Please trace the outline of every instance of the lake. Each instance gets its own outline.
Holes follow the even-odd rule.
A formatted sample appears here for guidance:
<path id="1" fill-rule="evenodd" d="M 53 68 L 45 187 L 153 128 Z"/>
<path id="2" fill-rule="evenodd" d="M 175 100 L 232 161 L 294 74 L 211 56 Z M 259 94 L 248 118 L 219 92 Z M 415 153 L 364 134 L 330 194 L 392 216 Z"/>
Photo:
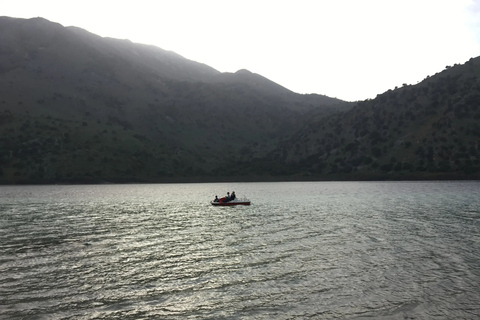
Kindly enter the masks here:
<path id="1" fill-rule="evenodd" d="M 445 182 L 305 182 L 101 185 L 49 186 L 0 186 L 0 319 L 338 319 L 480 319 L 480 182 Z M 228 190 L 253 201 L 251 206 L 213 207 L 208 203 L 216 196 L 224 196 Z"/>

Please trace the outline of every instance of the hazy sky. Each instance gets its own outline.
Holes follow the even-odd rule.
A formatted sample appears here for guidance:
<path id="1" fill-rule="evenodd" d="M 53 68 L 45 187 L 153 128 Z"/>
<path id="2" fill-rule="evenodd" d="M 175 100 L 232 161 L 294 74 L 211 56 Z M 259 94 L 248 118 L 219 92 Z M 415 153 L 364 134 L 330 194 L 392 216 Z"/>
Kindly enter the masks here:
<path id="1" fill-rule="evenodd" d="M 240 69 L 246 69 L 264 76 L 291 90 L 300 93 L 316 93 L 351 101 L 370 98 L 402 84 L 416 84 L 427 76 L 440 72 L 448 65 L 463 63 L 472 57 L 480 56 L 480 0 L 235 0 L 128 0 L 69 1 L 65 0 L 0 0 L 0 15 L 25 18 L 42 17 L 65 26 L 76 26 L 101 36 L 125 39 L 144 44 L 152 44 L 164 49 L 173 51 L 189 59 L 204 63 L 222 72 L 234 72 Z"/>

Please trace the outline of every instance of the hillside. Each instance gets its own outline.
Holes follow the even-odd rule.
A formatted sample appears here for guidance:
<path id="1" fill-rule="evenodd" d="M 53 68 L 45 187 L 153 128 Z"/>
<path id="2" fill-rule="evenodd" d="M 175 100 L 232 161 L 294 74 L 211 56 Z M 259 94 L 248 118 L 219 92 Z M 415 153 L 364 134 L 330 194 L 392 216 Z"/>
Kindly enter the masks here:
<path id="1" fill-rule="evenodd" d="M 405 85 L 401 88 L 391 90 L 379 95 L 375 99 L 360 102 L 350 110 L 325 117 L 311 117 L 302 128 L 270 155 L 270 161 L 282 163 L 281 170 L 289 174 L 318 177 L 322 179 L 428 179 L 447 178 L 478 179 L 480 175 L 480 57 L 468 61 L 464 64 L 450 67 L 416 85 Z"/>
<path id="2" fill-rule="evenodd" d="M 0 16 L 0 183 L 29 183 L 121 181 L 168 181 L 178 179 L 216 179 L 233 174 L 232 163 L 262 159 L 293 132 L 297 131 L 305 115 L 313 112 L 321 117 L 350 108 L 350 103 L 320 95 L 303 95 L 297 94 L 257 74 L 244 70 L 233 73 L 222 73 L 204 64 L 189 60 L 177 54 L 152 46 L 133 43 L 127 40 L 103 38 L 76 27 L 65 27 L 41 18 L 24 20 Z M 239 175 L 250 175 L 250 170 L 246 170 Z"/>

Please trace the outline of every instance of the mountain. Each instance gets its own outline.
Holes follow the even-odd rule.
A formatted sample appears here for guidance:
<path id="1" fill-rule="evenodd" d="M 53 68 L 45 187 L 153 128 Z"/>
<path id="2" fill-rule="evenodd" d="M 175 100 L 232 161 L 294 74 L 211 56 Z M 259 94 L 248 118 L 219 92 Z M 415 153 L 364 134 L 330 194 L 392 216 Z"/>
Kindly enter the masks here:
<path id="1" fill-rule="evenodd" d="M 415 85 L 405 85 L 378 95 L 375 99 L 351 103 L 320 95 L 303 95 L 295 93 L 258 74 L 243 69 L 233 73 L 222 73 L 204 64 L 189 60 L 173 52 L 124 40 L 103 38 L 76 27 L 65 27 L 41 18 L 24 20 L 0 16 L 0 183 L 150 182 L 187 181 L 319 179 L 326 180 L 421 179 L 480 179 L 480 57 L 471 59 L 464 64 L 451 66 Z"/>
<path id="2" fill-rule="evenodd" d="M 326 116 L 310 117 L 301 128 L 269 155 L 270 161 L 279 164 L 284 173 L 315 177 L 324 179 L 480 179 L 480 57 L 471 59 L 463 65 L 448 66 L 445 70 L 415 85 L 407 85 L 378 95 L 375 99 L 360 102 L 351 109 Z"/>
<path id="3" fill-rule="evenodd" d="M 320 95 L 303 95 L 295 93 L 257 74 L 244 70 L 233 73 L 222 73 L 204 64 L 189 60 L 175 53 L 152 46 L 133 43 L 127 40 L 103 38 L 76 27 L 66 27 L 41 18 L 23 19 L 0 17 L 0 183 L 27 183 L 169 181 L 184 179 L 215 180 L 234 175 L 252 176 L 250 168 L 240 171 L 233 164 L 264 159 L 301 126 L 306 116 L 313 113 L 320 118 L 352 107 L 350 103 Z M 271 173 L 267 169 L 262 175 Z"/>

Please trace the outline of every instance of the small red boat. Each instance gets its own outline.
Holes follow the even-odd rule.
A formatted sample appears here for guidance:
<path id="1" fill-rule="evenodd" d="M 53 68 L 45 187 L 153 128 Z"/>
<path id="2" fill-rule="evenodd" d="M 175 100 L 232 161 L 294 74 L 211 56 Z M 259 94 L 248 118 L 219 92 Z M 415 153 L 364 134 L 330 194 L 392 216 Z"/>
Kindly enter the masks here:
<path id="1" fill-rule="evenodd" d="M 226 201 L 226 197 L 224 197 L 219 199 L 217 200 L 219 201 L 211 201 L 211 204 L 215 206 L 226 206 L 245 205 L 249 205 L 251 204 L 250 200 L 249 200 L 245 198 L 241 199 L 242 198 L 236 198 L 233 200 Z"/>

